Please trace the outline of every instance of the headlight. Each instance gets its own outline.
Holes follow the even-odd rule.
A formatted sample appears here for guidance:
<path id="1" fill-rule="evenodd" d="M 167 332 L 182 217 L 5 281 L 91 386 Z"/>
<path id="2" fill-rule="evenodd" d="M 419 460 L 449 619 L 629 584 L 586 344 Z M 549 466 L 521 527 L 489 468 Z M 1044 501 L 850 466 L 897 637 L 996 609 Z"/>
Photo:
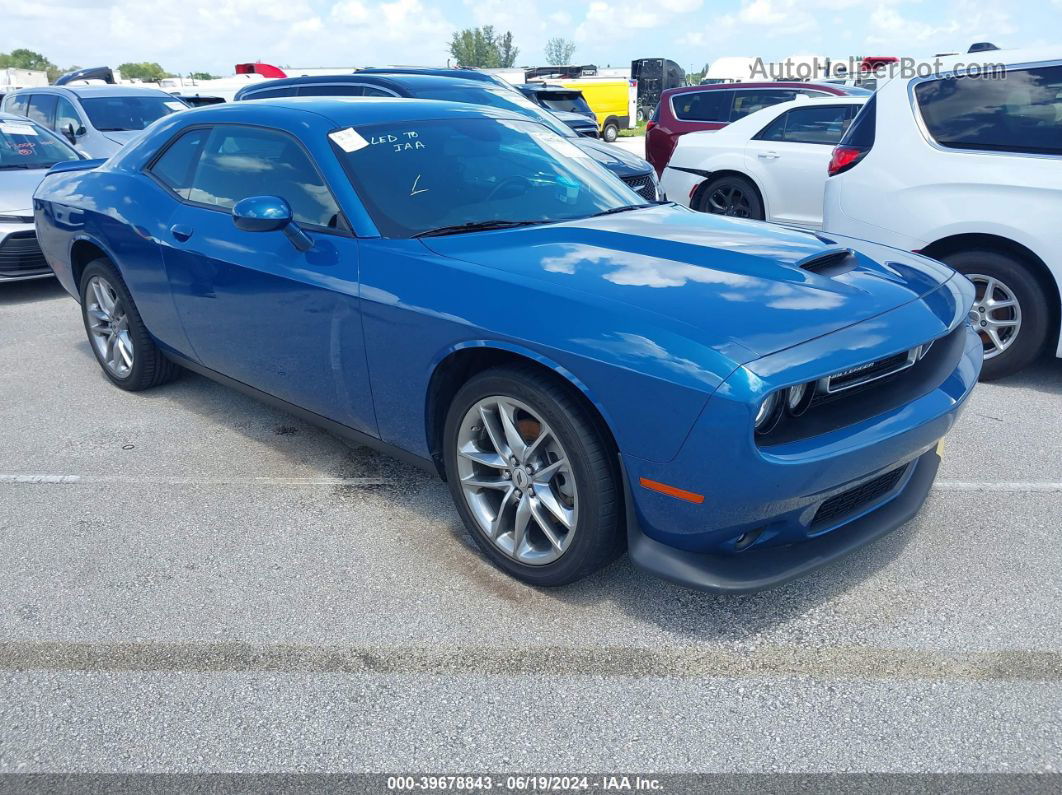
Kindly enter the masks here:
<path id="1" fill-rule="evenodd" d="M 768 433 L 774 426 L 777 422 L 782 404 L 782 395 L 785 390 L 773 392 L 764 398 L 757 411 L 754 423 L 756 433 L 763 434 Z"/>
<path id="2" fill-rule="evenodd" d="M 814 383 L 804 383 L 792 387 L 787 390 L 787 409 L 792 416 L 800 416 L 809 408 L 814 396 Z"/>

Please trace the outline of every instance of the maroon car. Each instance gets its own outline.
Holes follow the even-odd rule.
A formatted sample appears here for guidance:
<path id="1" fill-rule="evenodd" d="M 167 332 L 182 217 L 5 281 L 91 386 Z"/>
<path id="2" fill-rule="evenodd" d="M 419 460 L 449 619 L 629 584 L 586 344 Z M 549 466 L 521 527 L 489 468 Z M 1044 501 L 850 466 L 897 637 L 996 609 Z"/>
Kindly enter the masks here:
<path id="1" fill-rule="evenodd" d="M 719 129 L 751 113 L 772 105 L 792 100 L 801 94 L 811 97 L 820 97 L 832 95 L 868 95 L 873 92 L 858 87 L 824 83 L 792 82 L 747 82 L 743 83 L 715 84 L 673 88 L 662 92 L 660 101 L 646 127 L 646 156 L 659 175 L 663 172 L 681 135 L 689 132 Z"/>

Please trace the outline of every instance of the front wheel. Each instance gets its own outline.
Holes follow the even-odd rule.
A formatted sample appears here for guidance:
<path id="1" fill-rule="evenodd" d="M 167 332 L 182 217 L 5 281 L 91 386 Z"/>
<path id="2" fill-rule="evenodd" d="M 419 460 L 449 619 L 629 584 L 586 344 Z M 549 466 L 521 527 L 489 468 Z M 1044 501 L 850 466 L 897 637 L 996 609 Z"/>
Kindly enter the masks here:
<path id="1" fill-rule="evenodd" d="M 1048 320 L 1051 314 L 1044 290 L 1027 265 L 1010 255 L 988 250 L 970 250 L 943 256 L 943 261 L 967 277 L 974 285 L 976 292 L 970 318 L 971 324 L 982 340 L 984 357 L 981 379 L 987 381 L 997 379 L 1017 372 L 1032 362 L 1044 349 L 1048 336 Z"/>
<path id="2" fill-rule="evenodd" d="M 526 366 L 498 367 L 476 375 L 458 391 L 450 407 L 444 431 L 444 459 L 449 487 L 457 508 L 477 544 L 491 561 L 514 577 L 538 586 L 556 586 L 573 582 L 602 567 L 622 551 L 621 504 L 616 467 L 608 445 L 596 423 L 561 383 Z"/>
<path id="3" fill-rule="evenodd" d="M 731 217 L 758 220 L 766 220 L 762 201 L 756 187 L 748 180 L 738 175 L 724 175 L 710 181 L 708 185 L 702 190 L 699 211 Z"/>
<path id="4" fill-rule="evenodd" d="M 161 384 L 173 379 L 179 372 L 178 366 L 166 359 L 150 337 L 130 294 L 118 271 L 108 260 L 100 258 L 88 264 L 82 274 L 80 290 L 83 321 L 92 350 L 106 377 L 116 386 L 129 391 L 137 391 Z"/>

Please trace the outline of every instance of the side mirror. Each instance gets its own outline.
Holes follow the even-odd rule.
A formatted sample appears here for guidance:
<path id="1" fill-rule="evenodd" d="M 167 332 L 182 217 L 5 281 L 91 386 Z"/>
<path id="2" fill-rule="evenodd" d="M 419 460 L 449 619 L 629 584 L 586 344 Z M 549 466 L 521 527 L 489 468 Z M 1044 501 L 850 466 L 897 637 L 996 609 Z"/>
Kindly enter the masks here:
<path id="1" fill-rule="evenodd" d="M 258 196 L 246 198 L 236 203 L 232 209 L 233 223 L 239 230 L 251 232 L 266 232 L 282 230 L 297 250 L 305 252 L 313 248 L 313 242 L 294 221 L 290 206 L 285 199 L 275 196 Z"/>
<path id="2" fill-rule="evenodd" d="M 69 141 L 72 144 L 76 144 L 77 137 L 85 134 L 85 127 L 79 126 L 76 131 L 72 122 L 68 122 L 62 131 L 64 135 Z"/>
<path id="3" fill-rule="evenodd" d="M 288 203 L 282 197 L 268 196 L 257 196 L 243 199 L 235 204 L 232 210 L 233 221 L 235 226 L 242 231 L 255 232 L 266 232 L 280 230 L 292 223 L 292 212 Z"/>

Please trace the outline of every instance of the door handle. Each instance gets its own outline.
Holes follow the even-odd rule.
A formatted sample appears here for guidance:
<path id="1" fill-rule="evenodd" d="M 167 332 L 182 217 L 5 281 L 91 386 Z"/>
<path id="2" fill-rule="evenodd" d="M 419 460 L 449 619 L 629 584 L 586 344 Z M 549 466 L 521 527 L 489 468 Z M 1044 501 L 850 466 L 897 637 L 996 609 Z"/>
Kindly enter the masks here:
<path id="1" fill-rule="evenodd" d="M 762 159 L 766 159 L 771 160 L 776 159 L 780 156 L 776 152 L 771 151 L 767 152 L 762 152 L 758 153 L 758 157 Z"/>
<path id="2" fill-rule="evenodd" d="M 185 242 L 191 237 L 194 231 L 191 227 L 181 224 L 176 224 L 170 227 L 170 232 L 175 239 L 180 242 Z"/>

